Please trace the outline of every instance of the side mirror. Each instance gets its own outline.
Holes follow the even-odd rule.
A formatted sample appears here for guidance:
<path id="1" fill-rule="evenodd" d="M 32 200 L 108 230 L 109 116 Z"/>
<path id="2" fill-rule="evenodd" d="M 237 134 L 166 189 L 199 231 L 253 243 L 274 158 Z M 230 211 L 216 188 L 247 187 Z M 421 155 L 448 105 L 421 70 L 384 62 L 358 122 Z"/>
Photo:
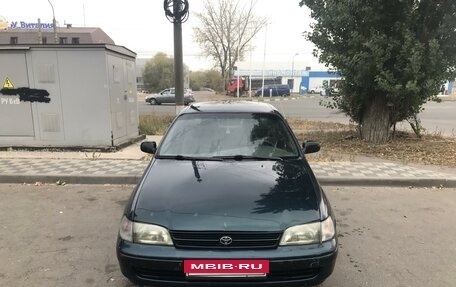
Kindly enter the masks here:
<path id="1" fill-rule="evenodd" d="M 320 144 L 318 142 L 309 140 L 303 143 L 303 148 L 304 154 L 314 153 L 320 151 Z"/>
<path id="2" fill-rule="evenodd" d="M 155 141 L 146 141 L 142 142 L 140 147 L 141 151 L 147 153 L 151 154 L 155 154 L 157 150 L 157 145 Z"/>

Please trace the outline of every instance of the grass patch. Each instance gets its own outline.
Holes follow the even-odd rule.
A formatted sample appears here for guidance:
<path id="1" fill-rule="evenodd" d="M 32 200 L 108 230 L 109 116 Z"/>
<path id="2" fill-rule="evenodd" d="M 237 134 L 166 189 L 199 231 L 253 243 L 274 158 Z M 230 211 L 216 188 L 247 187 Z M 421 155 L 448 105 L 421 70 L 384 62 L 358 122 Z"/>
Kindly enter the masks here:
<path id="1" fill-rule="evenodd" d="M 319 141 L 322 147 L 321 152 L 308 155 L 309 161 L 353 161 L 359 156 L 364 156 L 389 160 L 398 161 L 406 164 L 411 163 L 437 165 L 451 167 L 456 167 L 456 139 L 443 137 L 438 135 L 426 134 L 420 139 L 416 137 L 413 133 L 405 132 L 396 132 L 396 137 L 393 141 L 380 145 L 369 144 L 360 139 L 355 126 L 328 122 L 310 121 L 299 119 L 289 118 L 288 122 L 301 143 L 307 140 L 314 140 Z M 141 115 L 139 125 L 140 133 L 148 135 L 160 135 L 164 134 L 169 125 L 175 117 L 167 115 Z"/>
<path id="2" fill-rule="evenodd" d="M 358 156 L 365 156 L 410 163 L 437 165 L 452 167 L 456 167 L 456 138 L 448 138 L 437 135 L 426 134 L 420 139 L 410 132 L 396 132 L 396 136 L 394 140 L 382 145 L 374 145 L 361 140 L 354 126 L 345 125 L 337 123 L 325 123 L 291 119 L 289 123 L 300 142 L 307 140 L 315 140 L 319 141 L 322 147 L 322 153 L 315 158 L 309 157 L 309 160 L 315 159 L 321 161 L 334 161 L 343 159 L 348 160 L 353 159 Z"/>
<path id="3" fill-rule="evenodd" d="M 163 135 L 168 127 L 169 127 L 170 123 L 174 120 L 175 116 L 165 115 L 140 115 L 139 118 L 139 130 L 140 134 L 151 135 Z"/>

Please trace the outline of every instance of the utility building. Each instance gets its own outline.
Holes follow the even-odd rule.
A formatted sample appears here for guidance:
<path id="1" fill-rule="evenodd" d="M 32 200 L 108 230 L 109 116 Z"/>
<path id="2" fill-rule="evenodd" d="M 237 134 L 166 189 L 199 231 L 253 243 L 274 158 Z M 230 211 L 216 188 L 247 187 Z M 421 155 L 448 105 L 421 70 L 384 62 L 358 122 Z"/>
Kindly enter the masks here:
<path id="1" fill-rule="evenodd" d="M 135 66 L 136 54 L 124 47 L 107 44 L 48 45 L 42 44 L 16 45 L 0 45 L 0 147 L 90 147 L 105 148 L 114 147 L 136 139 L 138 135 L 138 117 Z"/>

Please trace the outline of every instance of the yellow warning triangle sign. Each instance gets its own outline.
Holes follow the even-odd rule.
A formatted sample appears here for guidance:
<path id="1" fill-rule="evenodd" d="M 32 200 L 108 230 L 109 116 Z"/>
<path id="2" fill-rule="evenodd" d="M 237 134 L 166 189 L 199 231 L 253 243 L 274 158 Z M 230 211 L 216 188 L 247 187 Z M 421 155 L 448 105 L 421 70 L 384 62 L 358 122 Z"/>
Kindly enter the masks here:
<path id="1" fill-rule="evenodd" d="M 14 85 L 13 84 L 7 76 L 3 85 L 3 88 L 6 89 L 14 89 Z"/>

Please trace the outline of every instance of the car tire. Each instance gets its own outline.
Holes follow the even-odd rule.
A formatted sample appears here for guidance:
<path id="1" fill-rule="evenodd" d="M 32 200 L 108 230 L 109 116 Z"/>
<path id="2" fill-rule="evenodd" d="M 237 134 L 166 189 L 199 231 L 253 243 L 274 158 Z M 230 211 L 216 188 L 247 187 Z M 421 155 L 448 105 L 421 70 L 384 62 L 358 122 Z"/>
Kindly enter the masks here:
<path id="1" fill-rule="evenodd" d="M 313 94 L 316 92 L 313 90 L 311 90 L 310 93 Z"/>
<path id="2" fill-rule="evenodd" d="M 155 100 L 157 99 L 150 99 L 149 102 L 151 105 L 156 105 L 159 103 Z"/>

